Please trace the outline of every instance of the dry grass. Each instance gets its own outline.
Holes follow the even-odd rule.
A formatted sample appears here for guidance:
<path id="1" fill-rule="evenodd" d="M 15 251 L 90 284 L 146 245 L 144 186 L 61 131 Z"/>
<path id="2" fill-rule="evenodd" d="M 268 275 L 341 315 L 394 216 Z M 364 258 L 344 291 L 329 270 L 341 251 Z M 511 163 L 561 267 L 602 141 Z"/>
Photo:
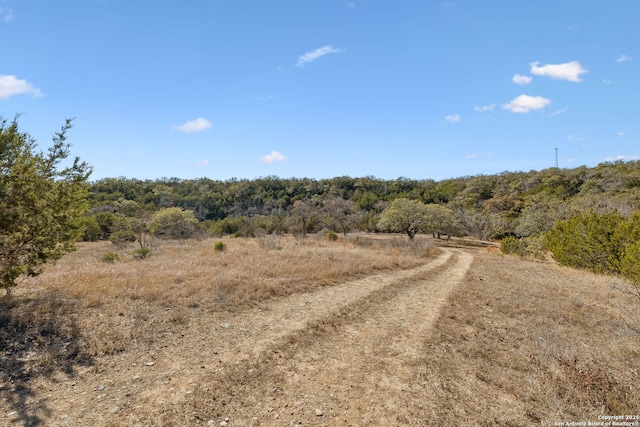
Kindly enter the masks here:
<path id="1" fill-rule="evenodd" d="M 216 251 L 213 246 L 217 240 L 208 240 L 182 245 L 166 241 L 150 258 L 138 261 L 125 251 L 119 251 L 121 262 L 107 263 L 102 261 L 103 255 L 114 251 L 114 246 L 106 242 L 80 244 L 79 250 L 66 256 L 40 276 L 26 281 L 16 290 L 15 295 L 32 295 L 41 292 L 57 293 L 64 292 L 70 300 L 90 313 L 78 319 L 86 333 L 91 355 L 118 353 L 140 342 L 154 342 L 206 312 L 232 312 L 256 306 L 265 300 L 307 291 L 384 270 L 409 268 L 421 264 L 432 249 L 427 245 L 407 244 L 405 240 L 387 239 L 375 240 L 360 236 L 360 241 L 369 241 L 366 245 L 350 243 L 342 239 L 336 242 L 312 238 L 303 241 L 288 237 L 280 237 L 275 244 L 265 244 L 263 239 L 224 239 L 225 251 Z"/>
<path id="2" fill-rule="evenodd" d="M 512 257 L 498 257 L 484 254 L 478 257 L 464 283 L 452 296 L 450 305 L 444 310 L 433 336 L 429 340 L 419 382 L 414 387 L 413 406 L 433 415 L 441 425 L 517 426 L 552 425 L 556 422 L 597 422 L 599 415 L 635 415 L 640 413 L 640 337 L 628 328 L 621 314 L 626 310 L 638 310 L 637 300 L 611 288 L 613 279 L 551 265 L 522 260 Z"/>

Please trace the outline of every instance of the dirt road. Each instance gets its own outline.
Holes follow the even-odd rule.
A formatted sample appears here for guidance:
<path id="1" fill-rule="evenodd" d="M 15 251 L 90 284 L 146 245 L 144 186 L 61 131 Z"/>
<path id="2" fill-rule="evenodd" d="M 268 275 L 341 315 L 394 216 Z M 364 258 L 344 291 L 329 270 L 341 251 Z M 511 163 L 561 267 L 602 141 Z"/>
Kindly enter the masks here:
<path id="1" fill-rule="evenodd" d="M 196 412 L 201 419 L 208 418 L 216 425 L 229 417 L 229 425 L 394 425 L 405 416 L 405 426 L 411 422 L 411 414 L 404 414 L 404 398 L 414 375 L 414 368 L 429 332 L 447 296 L 463 278 L 473 258 L 469 253 L 444 249 L 439 257 L 423 267 L 397 273 L 388 273 L 280 301 L 235 326 L 250 337 L 237 347 L 238 358 L 231 367 L 223 367 L 200 384 L 193 400 Z M 218 390 L 214 384 L 229 384 L 228 389 Z"/>

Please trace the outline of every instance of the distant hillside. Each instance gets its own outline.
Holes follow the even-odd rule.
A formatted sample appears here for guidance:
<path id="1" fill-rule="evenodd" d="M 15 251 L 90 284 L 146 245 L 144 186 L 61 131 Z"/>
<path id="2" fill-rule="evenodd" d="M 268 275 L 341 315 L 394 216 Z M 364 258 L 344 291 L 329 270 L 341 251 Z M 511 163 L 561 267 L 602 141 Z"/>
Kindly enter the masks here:
<path id="1" fill-rule="evenodd" d="M 205 178 L 186 180 L 173 178 L 154 180 L 140 180 L 121 177 L 102 179 L 91 184 L 93 212 L 155 211 L 162 208 L 178 206 L 194 212 L 199 221 L 218 221 L 227 218 L 254 218 L 286 215 L 296 200 L 305 200 L 319 207 L 327 197 L 337 197 L 354 202 L 362 218 L 359 224 L 360 229 L 370 229 L 375 217 L 389 201 L 398 198 L 418 199 L 428 204 L 441 204 L 453 209 L 460 224 L 460 233 L 483 238 L 496 238 L 508 235 L 524 237 L 545 232 L 557 221 L 585 211 L 604 213 L 616 210 L 626 217 L 640 207 L 640 161 L 620 162 L 604 163 L 592 168 L 582 167 L 571 169 L 550 168 L 541 171 L 519 172 L 505 172 L 495 175 L 469 176 L 438 181 L 405 179 L 384 180 L 373 177 L 352 178 L 347 176 L 318 180 L 306 178 L 282 178 L 271 176 L 252 180 L 236 179 L 221 181 Z"/>

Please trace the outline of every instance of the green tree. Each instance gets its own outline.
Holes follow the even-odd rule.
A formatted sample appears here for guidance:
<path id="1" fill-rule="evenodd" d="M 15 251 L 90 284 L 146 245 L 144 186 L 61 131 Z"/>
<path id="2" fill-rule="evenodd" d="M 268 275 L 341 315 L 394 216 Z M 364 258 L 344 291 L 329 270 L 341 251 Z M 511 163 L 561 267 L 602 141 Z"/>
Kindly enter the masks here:
<path id="1" fill-rule="evenodd" d="M 397 232 L 407 233 L 409 239 L 413 239 L 418 231 L 422 229 L 428 219 L 429 212 L 425 204 L 418 200 L 400 198 L 393 200 L 381 214 L 377 226 L 380 231 Z"/>
<path id="2" fill-rule="evenodd" d="M 192 211 L 186 211 L 178 207 L 173 207 L 160 210 L 154 214 L 149 225 L 149 231 L 158 236 L 184 241 L 194 235 L 198 222 Z"/>
<path id="3" fill-rule="evenodd" d="M 448 237 L 459 233 L 459 225 L 453 210 L 445 206 L 437 204 L 428 204 L 425 206 L 426 218 L 424 231 L 431 233 L 435 237 L 439 238 L 445 233 Z"/>
<path id="4" fill-rule="evenodd" d="M 88 206 L 87 202 L 88 188 L 87 180 L 92 169 L 76 157 L 71 164 L 63 167 L 61 163 L 70 156 L 70 145 L 66 140 L 68 131 L 71 127 L 71 120 L 67 120 L 61 131 L 54 134 L 53 143 L 46 154 L 37 150 L 36 141 L 27 133 L 21 132 L 16 118 L 12 121 L 0 118 L 0 287 L 7 290 L 16 285 L 16 279 L 22 275 L 38 275 L 44 263 L 57 260 L 74 248 L 74 244 L 83 235 L 83 220 Z"/>

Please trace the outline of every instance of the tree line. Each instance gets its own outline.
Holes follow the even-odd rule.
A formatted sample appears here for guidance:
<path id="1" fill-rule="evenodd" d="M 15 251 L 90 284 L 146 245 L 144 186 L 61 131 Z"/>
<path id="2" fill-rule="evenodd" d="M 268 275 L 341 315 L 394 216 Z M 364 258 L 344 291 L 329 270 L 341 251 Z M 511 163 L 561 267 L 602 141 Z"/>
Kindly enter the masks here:
<path id="1" fill-rule="evenodd" d="M 396 199 L 414 200 L 426 205 L 432 220 L 437 209 L 439 226 L 433 225 L 435 220 L 426 221 L 428 232 L 450 235 L 468 235 L 483 240 L 513 237 L 520 239 L 534 239 L 551 229 L 555 223 L 588 211 L 603 214 L 616 211 L 627 218 L 640 207 L 640 161 L 623 161 L 603 163 L 593 168 L 581 167 L 570 169 L 549 168 L 541 171 L 515 172 L 454 178 L 440 181 L 407 179 L 383 180 L 371 176 L 359 178 L 345 176 L 319 180 L 307 178 L 280 178 L 272 176 L 250 180 L 245 179 L 215 180 L 204 178 L 188 180 L 177 179 L 141 180 L 121 177 L 101 179 L 90 184 L 88 226 L 90 230 L 85 237 L 89 240 L 108 238 L 128 218 L 149 217 L 162 209 L 177 208 L 192 212 L 199 225 L 199 230 L 215 234 L 234 234 L 240 236 L 253 236 L 257 233 L 276 233 L 289 232 L 301 234 L 327 229 L 339 233 L 354 231 L 383 231 L 390 226 L 379 227 L 381 213 Z"/>

